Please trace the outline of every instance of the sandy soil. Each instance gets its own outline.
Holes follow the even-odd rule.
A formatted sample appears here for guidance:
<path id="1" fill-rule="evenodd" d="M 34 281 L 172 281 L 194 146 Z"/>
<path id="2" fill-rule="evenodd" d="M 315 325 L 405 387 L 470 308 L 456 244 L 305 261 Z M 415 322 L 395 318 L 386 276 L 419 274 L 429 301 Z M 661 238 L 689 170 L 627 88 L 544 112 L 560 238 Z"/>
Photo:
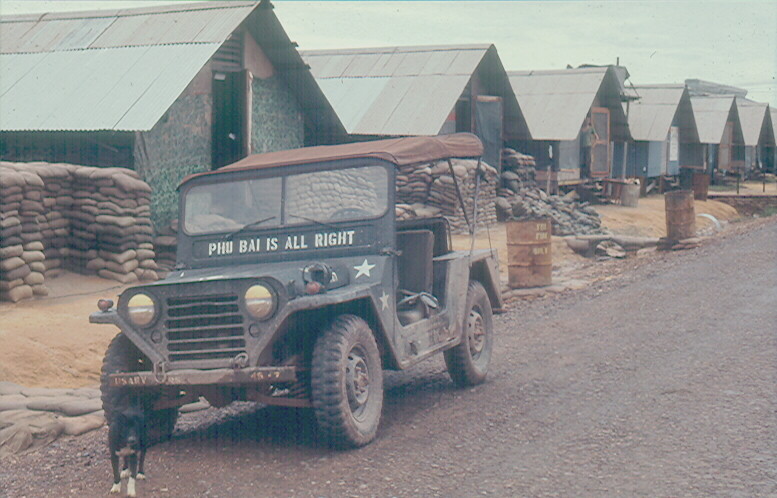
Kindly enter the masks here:
<path id="1" fill-rule="evenodd" d="M 45 298 L 21 302 L 16 304 L 0 302 L 0 380 L 7 380 L 31 387 L 77 387 L 90 386 L 99 382 L 99 372 L 104 352 L 110 340 L 117 332 L 114 327 L 88 324 L 88 315 L 96 310 L 96 299 L 103 297 L 115 299 L 123 287 L 110 280 L 71 273 L 65 273 L 57 278 L 46 281 L 51 294 Z"/>
<path id="2" fill-rule="evenodd" d="M 603 225 L 613 233 L 624 235 L 659 237 L 666 235 L 666 222 L 664 200 L 663 195 L 654 195 L 639 199 L 639 206 L 635 208 L 612 205 L 594 206 L 602 217 Z M 729 221 L 739 216 L 735 208 L 721 202 L 712 200 L 705 201 L 695 201 L 695 206 L 697 230 L 703 230 L 712 226 L 713 222 L 697 215 L 704 213 L 709 214 L 722 221 Z"/>
<path id="3" fill-rule="evenodd" d="M 15 304 L 0 302 L 0 380 L 8 380 L 30 387 L 75 387 L 92 386 L 99 381 L 99 372 L 104 352 L 110 340 L 117 332 L 114 327 L 88 324 L 88 317 L 96 308 L 96 299 L 103 297 L 115 299 L 123 288 L 114 282 L 95 277 L 67 273 L 46 283 L 51 292 L 49 297 Z M 649 236 L 663 236 L 665 231 L 665 223 L 663 199 L 660 195 L 641 199 L 638 209 L 618 206 L 597 206 L 607 228 L 616 233 Z M 554 281 L 563 277 L 576 278 L 575 271 L 592 263 L 571 251 L 561 237 L 553 237 L 552 248 L 554 267 Z M 476 248 L 495 247 L 503 263 L 506 259 L 507 249 L 504 223 L 488 230 L 481 230 L 475 244 Z M 718 201 L 696 202 L 696 212 L 712 214 L 722 220 L 730 220 L 737 217 L 736 210 Z M 470 236 L 453 236 L 454 248 L 464 250 L 470 249 Z M 710 221 L 698 217 L 698 228 L 705 228 Z M 507 266 L 501 264 L 502 278 L 506 283 Z"/>

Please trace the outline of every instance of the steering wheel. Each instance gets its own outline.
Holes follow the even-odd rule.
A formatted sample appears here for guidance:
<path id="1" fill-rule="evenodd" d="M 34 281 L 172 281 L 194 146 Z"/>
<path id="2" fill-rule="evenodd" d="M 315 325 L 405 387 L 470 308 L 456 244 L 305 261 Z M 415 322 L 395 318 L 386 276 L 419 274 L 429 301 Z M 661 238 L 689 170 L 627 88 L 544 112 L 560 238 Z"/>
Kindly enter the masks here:
<path id="1" fill-rule="evenodd" d="M 329 218 L 331 220 L 337 220 L 366 217 L 370 215 L 370 213 L 364 209 L 353 207 L 345 207 L 347 208 L 342 208 L 334 212 Z"/>

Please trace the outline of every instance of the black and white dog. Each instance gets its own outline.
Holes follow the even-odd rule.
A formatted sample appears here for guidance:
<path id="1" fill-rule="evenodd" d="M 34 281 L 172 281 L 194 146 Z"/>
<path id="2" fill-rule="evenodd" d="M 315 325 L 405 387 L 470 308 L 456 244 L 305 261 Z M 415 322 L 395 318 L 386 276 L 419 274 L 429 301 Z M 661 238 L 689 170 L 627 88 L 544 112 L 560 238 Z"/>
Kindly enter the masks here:
<path id="1" fill-rule="evenodd" d="M 136 497 L 135 481 L 145 479 L 144 472 L 144 463 L 147 446 L 146 422 L 143 410 L 136 406 L 132 406 L 114 414 L 109 426 L 109 446 L 113 475 L 113 485 L 109 493 L 121 493 L 121 479 L 128 477 L 126 495 L 130 497 Z M 120 471 L 120 456 L 124 460 Z"/>

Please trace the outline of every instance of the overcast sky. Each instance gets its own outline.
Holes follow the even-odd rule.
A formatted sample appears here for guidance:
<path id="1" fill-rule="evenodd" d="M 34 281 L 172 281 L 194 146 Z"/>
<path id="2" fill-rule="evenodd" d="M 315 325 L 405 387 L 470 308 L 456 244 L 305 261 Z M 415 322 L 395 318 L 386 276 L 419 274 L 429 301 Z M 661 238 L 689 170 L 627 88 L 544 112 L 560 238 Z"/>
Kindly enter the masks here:
<path id="1" fill-rule="evenodd" d="M 275 0 L 276 12 L 291 39 L 297 41 L 301 49 L 341 48 L 405 45 L 494 43 L 506 69 L 551 69 L 586 63 L 601 64 L 615 63 L 617 56 L 629 70 L 634 84 L 683 82 L 685 78 L 698 78 L 744 87 L 751 98 L 777 106 L 777 0 L 582 1 L 410 2 L 357 1 L 343 2 L 318 2 Z M 0 0 L 2 14 L 123 7 L 167 3 L 162 1 L 26 1 Z"/>

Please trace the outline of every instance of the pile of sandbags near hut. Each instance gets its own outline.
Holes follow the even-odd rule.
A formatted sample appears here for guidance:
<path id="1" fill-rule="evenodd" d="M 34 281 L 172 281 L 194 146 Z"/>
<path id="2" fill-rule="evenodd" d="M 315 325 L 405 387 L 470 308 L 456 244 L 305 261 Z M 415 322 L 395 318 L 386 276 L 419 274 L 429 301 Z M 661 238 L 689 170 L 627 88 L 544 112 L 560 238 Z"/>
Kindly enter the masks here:
<path id="1" fill-rule="evenodd" d="M 157 279 L 152 240 L 152 227 L 150 219 L 150 188 L 134 171 L 121 168 L 97 168 L 65 164 L 0 162 L 0 299 L 15 302 L 35 296 L 48 295 L 45 279 L 55 277 L 65 268 L 81 273 L 92 273 L 124 283 Z"/>
<path id="2" fill-rule="evenodd" d="M 496 203 L 499 220 L 512 220 L 535 219 L 541 217 L 549 217 L 552 222 L 552 235 L 598 234 L 603 232 L 599 215 L 587 202 L 579 202 L 574 192 L 567 195 L 549 195 L 538 186 L 535 180 L 535 161 L 533 157 L 505 148 L 503 152 L 501 182 Z"/>
<path id="3" fill-rule="evenodd" d="M 400 166 L 397 176 L 397 198 L 396 213 L 398 220 L 407 219 L 440 216 L 447 218 L 454 233 L 461 233 L 469 231 L 457 192 L 457 184 L 467 212 L 467 216 L 471 217 L 474 210 L 474 199 L 477 182 L 478 161 L 469 159 L 451 159 L 453 173 L 447 161 L 440 161 L 427 164 Z M 478 195 L 478 225 L 490 225 L 496 223 L 496 212 L 494 208 L 496 197 L 496 186 L 497 170 L 481 161 L 480 168 L 482 174 Z"/>

